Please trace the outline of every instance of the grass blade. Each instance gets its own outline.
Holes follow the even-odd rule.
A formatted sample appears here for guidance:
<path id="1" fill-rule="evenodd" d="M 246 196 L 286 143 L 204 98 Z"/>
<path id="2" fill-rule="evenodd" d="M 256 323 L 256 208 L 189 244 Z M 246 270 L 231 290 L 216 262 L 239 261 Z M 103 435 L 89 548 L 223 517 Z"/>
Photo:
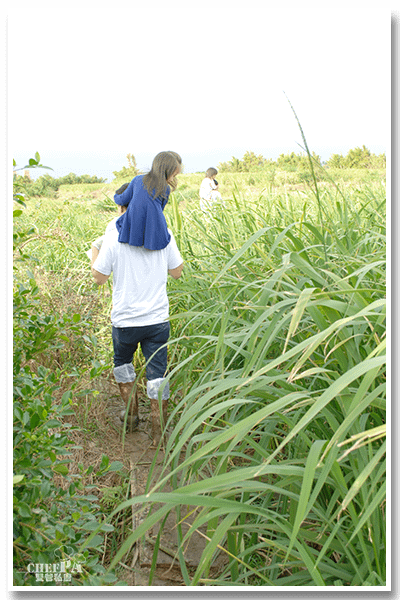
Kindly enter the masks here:
<path id="1" fill-rule="evenodd" d="M 308 502 L 319 459 L 320 454 L 326 442 L 325 440 L 319 440 L 313 443 L 307 458 L 303 479 L 298 506 L 294 523 L 286 556 L 286 561 L 290 553 L 297 538 L 300 527 L 302 522 L 306 516 Z"/>

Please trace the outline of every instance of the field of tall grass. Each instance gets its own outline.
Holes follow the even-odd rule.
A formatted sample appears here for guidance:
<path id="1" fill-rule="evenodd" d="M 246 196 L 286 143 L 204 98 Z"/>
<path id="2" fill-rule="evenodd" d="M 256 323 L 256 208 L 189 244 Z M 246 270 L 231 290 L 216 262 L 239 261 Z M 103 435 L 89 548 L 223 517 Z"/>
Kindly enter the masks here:
<path id="1" fill-rule="evenodd" d="M 385 416 L 386 358 L 385 292 L 386 288 L 386 195 L 384 174 L 363 172 L 354 180 L 333 176 L 317 183 L 284 180 L 284 175 L 264 176 L 260 173 L 222 174 L 218 176 L 224 204 L 207 216 L 199 209 L 198 190 L 202 174 L 183 174 L 165 210 L 168 226 L 173 230 L 186 265 L 181 279 L 168 281 L 172 330 L 169 346 L 169 375 L 171 391 L 168 437 L 161 476 L 149 476 L 146 495 L 123 502 L 115 513 L 133 504 L 143 518 L 139 527 L 127 536 L 114 555 L 109 568 L 115 566 L 129 550 L 157 522 L 161 529 L 169 512 L 176 513 L 179 544 L 177 555 L 186 586 L 386 586 Z M 30 199 L 20 222 L 36 231 L 27 244 L 35 260 L 29 265 L 54 311 L 71 306 L 93 324 L 89 335 L 97 336 L 96 359 L 111 370 L 112 348 L 109 328 L 110 286 L 99 290 L 92 281 L 86 251 L 114 215 L 113 194 L 120 182 L 61 187 L 56 198 Z M 206 524 L 208 540 L 197 569 L 192 573 L 185 563 L 184 548 L 194 531 Z M 225 555 L 225 566 L 218 575 L 211 575 L 211 567 L 218 554 Z M 74 348 L 79 373 L 80 348 Z"/>

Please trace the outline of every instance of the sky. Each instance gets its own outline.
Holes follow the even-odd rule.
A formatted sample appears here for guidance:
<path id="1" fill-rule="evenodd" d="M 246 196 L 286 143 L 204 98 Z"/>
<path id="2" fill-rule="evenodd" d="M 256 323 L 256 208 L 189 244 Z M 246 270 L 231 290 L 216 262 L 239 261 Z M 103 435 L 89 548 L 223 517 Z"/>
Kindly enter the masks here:
<path id="1" fill-rule="evenodd" d="M 7 20 L 8 149 L 20 168 L 37 152 L 54 177 L 72 173 L 95 175 L 111 180 L 114 172 L 128 165 L 126 154 L 133 153 L 140 169 L 148 170 L 155 155 L 162 150 L 173 150 L 181 154 L 186 172 L 202 171 L 250 151 L 275 159 L 282 153 L 302 152 L 302 137 L 289 102 L 298 116 L 310 149 L 326 160 L 334 153 L 346 154 L 350 149 L 364 144 L 374 153 L 390 152 L 390 110 L 391 4 L 386 1 L 304 2 L 256 0 L 174 0 L 71 2 L 64 4 L 38 0 L 34 3 L 22 1 L 10 2 Z"/>

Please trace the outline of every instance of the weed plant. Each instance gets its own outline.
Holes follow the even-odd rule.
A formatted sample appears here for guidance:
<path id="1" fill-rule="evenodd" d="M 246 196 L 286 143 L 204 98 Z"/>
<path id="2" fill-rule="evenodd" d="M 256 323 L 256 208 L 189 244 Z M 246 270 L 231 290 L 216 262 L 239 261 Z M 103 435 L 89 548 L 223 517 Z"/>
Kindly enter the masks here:
<path id="1" fill-rule="evenodd" d="M 148 495 L 129 500 L 141 510 L 144 505 L 161 504 L 122 545 L 112 564 L 141 536 L 171 510 L 175 511 L 180 544 L 177 553 L 186 585 L 351 586 L 385 586 L 386 560 L 385 482 L 385 188 L 379 183 L 369 185 L 344 191 L 334 185 L 316 193 L 313 189 L 288 193 L 282 189 L 249 196 L 238 187 L 212 215 L 205 215 L 178 190 L 168 208 L 167 216 L 186 262 L 183 280 L 171 283 L 170 298 L 174 339 L 170 341 L 172 406 L 163 475 L 148 481 Z M 189 574 L 184 558 L 185 543 L 195 530 L 207 523 L 209 540 L 195 574 Z M 210 568 L 218 552 L 227 556 L 227 566 L 219 577 L 210 578 Z M 187 506 L 199 510 L 193 525 L 186 526 Z M 162 491 L 167 482 L 172 484 L 173 492 Z"/>
<path id="2" fill-rule="evenodd" d="M 385 586 L 386 576 L 385 464 L 385 341 L 385 188 L 382 179 L 365 173 L 351 183 L 320 175 L 315 180 L 279 180 L 279 173 L 222 173 L 218 178 L 225 206 L 206 216 L 200 209 L 197 193 L 203 174 L 183 175 L 164 212 L 186 262 L 183 277 L 168 282 L 172 331 L 169 347 L 170 412 L 163 470 L 158 477 L 150 475 L 146 495 L 123 501 L 110 519 L 132 505 L 147 513 L 139 527 L 116 546 L 109 568 L 115 567 L 131 546 L 172 510 L 176 515 L 179 544 L 177 555 L 186 586 Z M 86 250 L 112 217 L 104 196 L 112 197 L 117 182 L 103 188 L 101 199 L 60 192 L 56 202 L 43 199 L 30 205 L 20 218 L 24 227 L 36 230 L 29 243 L 31 269 L 45 278 L 52 274 L 48 289 L 49 301 L 81 298 L 80 311 L 93 327 L 86 335 L 97 335 L 94 354 L 104 368 L 111 365 L 111 337 L 109 332 L 110 286 L 100 291 L 91 281 Z M 195 573 L 188 572 L 183 549 L 194 531 L 206 524 L 208 541 Z M 226 568 L 211 578 L 211 565 L 220 552 L 226 556 Z M 188 526 L 186 516 L 197 509 L 194 523 Z M 168 482 L 173 492 L 164 491 Z"/>
<path id="3" fill-rule="evenodd" d="M 97 342 L 91 331 L 90 314 L 80 311 L 67 291 L 61 267 L 53 251 L 58 241 L 65 246 L 70 236 L 58 227 L 57 233 L 50 231 L 48 222 L 44 231 L 35 224 L 27 227 L 24 223 L 25 200 L 17 183 L 14 200 L 18 208 L 14 210 L 14 248 L 13 331 L 14 342 L 13 387 L 13 581 L 15 586 L 110 585 L 118 581 L 114 573 L 106 573 L 101 558 L 105 538 L 115 527 L 105 521 L 96 494 L 92 493 L 95 486 L 87 483 L 89 477 L 97 483 L 108 474 L 123 469 L 122 463 L 110 462 L 107 455 L 92 476 L 94 465 L 86 468 L 80 463 L 78 473 L 70 472 L 71 457 L 82 449 L 74 443 L 73 435 L 79 428 L 74 424 L 75 410 L 83 395 L 92 394 L 93 389 L 82 391 L 82 382 L 89 373 L 91 380 L 97 379 L 102 370 L 101 362 L 91 354 Z M 40 265 L 40 257 L 29 254 L 29 249 L 40 241 L 49 252 L 46 258 L 48 265 Z M 68 306 L 56 299 L 59 286 L 51 286 L 52 281 L 59 281 L 59 277 Z M 46 216 L 51 221 L 54 217 L 54 207 L 50 206 Z M 77 263 L 70 263 L 68 273 L 79 268 Z M 40 159 L 36 157 L 30 165 L 38 164 Z M 48 271 L 42 269 L 49 265 Z"/>

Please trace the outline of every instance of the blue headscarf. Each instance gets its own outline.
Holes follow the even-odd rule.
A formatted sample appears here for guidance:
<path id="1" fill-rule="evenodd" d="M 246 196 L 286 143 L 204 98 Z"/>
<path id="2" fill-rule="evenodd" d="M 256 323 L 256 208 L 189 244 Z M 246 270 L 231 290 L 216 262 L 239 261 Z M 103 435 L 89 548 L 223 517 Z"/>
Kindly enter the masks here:
<path id="1" fill-rule="evenodd" d="M 168 231 L 166 221 L 163 212 L 170 193 L 169 187 L 166 192 L 166 197 L 159 196 L 155 198 L 152 197 L 143 183 L 143 175 L 139 175 L 134 178 L 124 192 L 114 196 L 114 201 L 121 206 L 128 205 L 126 212 L 116 221 L 116 226 L 119 233 L 118 240 L 122 243 L 127 243 L 133 246 L 143 246 L 147 249 L 152 250 L 159 250 L 165 248 L 170 241 L 171 237 Z"/>

